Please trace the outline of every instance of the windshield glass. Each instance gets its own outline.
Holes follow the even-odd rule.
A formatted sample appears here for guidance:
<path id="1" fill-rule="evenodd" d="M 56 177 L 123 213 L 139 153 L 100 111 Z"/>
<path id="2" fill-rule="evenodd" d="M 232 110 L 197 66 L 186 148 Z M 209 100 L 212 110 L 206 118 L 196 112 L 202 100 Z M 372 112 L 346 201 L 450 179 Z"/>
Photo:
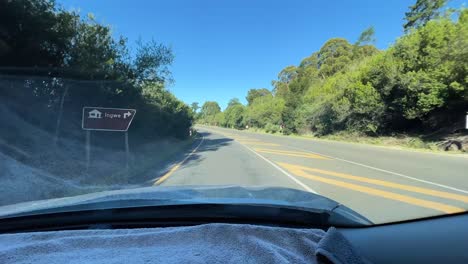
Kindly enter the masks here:
<path id="1" fill-rule="evenodd" d="M 123 191 L 128 190 L 133 200 L 139 195 L 156 203 L 198 199 L 205 202 L 215 199 L 219 203 L 258 203 L 326 210 L 333 210 L 340 204 L 375 224 L 463 212 L 468 209 L 468 14 L 464 1 L 411 0 L 407 1 L 224 1 L 136 1 L 16 0 L 0 2 L 0 214 L 17 210 L 27 214 L 32 202 L 66 197 L 71 204 L 92 200 L 88 194 L 99 194 L 100 199 L 111 193 L 119 199 L 130 199 Z M 211 191 L 190 192 L 208 187 Z M 54 205 L 47 202 L 41 209 Z"/>

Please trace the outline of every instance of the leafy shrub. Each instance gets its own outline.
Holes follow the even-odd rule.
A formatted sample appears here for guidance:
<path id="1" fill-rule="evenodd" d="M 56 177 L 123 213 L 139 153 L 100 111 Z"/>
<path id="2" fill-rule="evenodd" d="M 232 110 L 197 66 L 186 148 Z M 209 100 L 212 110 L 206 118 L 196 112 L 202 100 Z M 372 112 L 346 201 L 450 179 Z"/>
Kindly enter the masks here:
<path id="1" fill-rule="evenodd" d="M 269 123 L 265 125 L 265 131 L 268 133 L 276 133 L 280 131 L 280 129 L 279 125 L 276 125 Z"/>

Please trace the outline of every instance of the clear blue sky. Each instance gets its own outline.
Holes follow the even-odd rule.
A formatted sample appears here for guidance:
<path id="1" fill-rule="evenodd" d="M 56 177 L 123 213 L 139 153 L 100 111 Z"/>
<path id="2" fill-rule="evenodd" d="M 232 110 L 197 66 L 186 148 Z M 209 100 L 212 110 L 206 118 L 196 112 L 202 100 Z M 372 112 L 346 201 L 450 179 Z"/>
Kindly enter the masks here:
<path id="1" fill-rule="evenodd" d="M 375 27 L 378 48 L 385 49 L 401 35 L 404 13 L 416 0 L 377 1 L 373 0 L 325 0 L 319 1 L 305 0 L 301 1 L 251 0 L 178 0 L 156 1 L 122 0 L 58 0 L 67 9 L 80 9 L 81 14 L 93 13 L 99 21 L 112 26 L 114 34 L 127 36 L 131 45 L 140 37 L 144 40 L 153 39 L 172 47 L 176 60 L 171 68 L 176 83 L 168 88 L 179 98 L 187 103 L 196 102 L 202 103 L 207 100 L 217 100 L 223 109 L 231 98 L 237 97 L 244 103 L 247 91 L 252 88 L 271 88 L 271 81 L 275 79 L 279 71 L 289 65 L 297 65 L 303 58 L 320 49 L 324 42 L 333 37 L 342 37 L 354 42 L 362 31 L 371 25 Z M 452 1 L 451 6 L 460 6 L 461 1 Z"/>

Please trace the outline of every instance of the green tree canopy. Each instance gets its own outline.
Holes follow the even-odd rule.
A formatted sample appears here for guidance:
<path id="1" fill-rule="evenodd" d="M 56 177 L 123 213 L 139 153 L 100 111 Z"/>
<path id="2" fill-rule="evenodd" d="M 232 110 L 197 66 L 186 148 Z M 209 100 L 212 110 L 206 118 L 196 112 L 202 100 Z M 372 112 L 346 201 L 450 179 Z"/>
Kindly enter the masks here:
<path id="1" fill-rule="evenodd" d="M 191 108 L 193 113 L 197 113 L 198 109 L 200 109 L 199 104 L 198 102 L 193 102 L 193 104 L 192 102 L 190 106 Z"/>
<path id="2" fill-rule="evenodd" d="M 318 59 L 319 72 L 322 77 L 327 77 L 332 75 L 345 69 L 349 65 L 352 60 L 353 51 L 352 46 L 347 40 L 340 38 L 335 38 L 328 41 L 324 44 L 320 50 L 317 55 Z"/>
<path id="3" fill-rule="evenodd" d="M 240 105 L 241 104 L 238 98 L 232 98 L 228 103 L 227 109 L 228 108 L 236 105 Z"/>
<path id="4" fill-rule="evenodd" d="M 61 98 L 65 99 L 68 110 L 64 120 L 73 120 L 81 118 L 81 106 L 86 105 L 106 105 L 120 107 L 130 107 L 143 110 L 136 116 L 132 126 L 135 132 L 155 136 L 172 136 L 185 137 L 192 118 L 189 108 L 164 88 L 166 83 L 171 81 L 170 66 L 173 60 L 173 55 L 171 49 L 162 44 L 152 41 L 145 43 L 139 42 L 133 57 L 129 56 L 126 37 L 113 37 L 110 27 L 97 22 L 92 14 L 81 18 L 77 12 L 66 11 L 51 0 L 20 0 L 16 1 L 0 1 L 0 70 L 2 74 L 13 75 L 18 79 L 23 79 L 23 83 L 17 82 L 12 90 L 0 85 L 0 96 L 11 103 L 28 104 L 32 111 L 24 118 L 33 123 L 42 116 L 53 116 L 59 111 Z M 44 129 L 50 129 L 50 123 L 55 123 L 53 117 L 51 122 L 40 122 Z M 73 128 L 74 124 L 67 124 Z"/>
<path id="5" fill-rule="evenodd" d="M 375 32 L 373 26 L 364 30 L 353 45 L 343 38 L 334 38 L 326 41 L 320 50 L 303 59 L 298 66 L 286 66 L 272 83 L 273 93 L 265 89 L 251 89 L 247 96 L 248 106 L 243 106 L 233 100 L 224 112 L 224 126 L 239 128 L 245 126 L 261 128 L 268 132 L 277 132 L 280 126 L 283 133 L 312 133 L 319 135 L 347 131 L 376 135 L 384 133 L 403 132 L 409 131 L 421 133 L 456 125 L 468 110 L 468 11 L 464 8 L 459 9 L 456 16 L 439 17 L 439 11 L 446 1 L 430 0 L 418 0 L 407 14 L 407 29 L 411 28 L 387 50 L 379 50 L 373 45 Z"/>
<path id="6" fill-rule="evenodd" d="M 262 89 L 250 89 L 248 92 L 246 99 L 248 103 L 248 105 L 251 105 L 256 98 L 264 96 L 271 95 L 271 93 L 269 90 L 265 88 L 260 88 Z"/>
<path id="7" fill-rule="evenodd" d="M 203 117 L 212 116 L 216 115 L 217 113 L 221 112 L 221 109 L 218 103 L 214 101 L 206 101 L 203 105 L 201 109 L 201 113 Z"/>
<path id="8" fill-rule="evenodd" d="M 405 13 L 405 18 L 406 22 L 404 25 L 405 32 L 412 28 L 417 28 L 425 25 L 429 21 L 434 18 L 438 17 L 440 14 L 440 9 L 446 4 L 447 0 L 417 0 L 415 4 L 409 7 L 410 11 Z"/>
<path id="9" fill-rule="evenodd" d="M 246 125 L 244 125 L 245 113 L 245 108 L 246 107 L 241 104 L 235 104 L 230 106 L 224 111 L 225 123 L 226 126 L 232 128 L 238 128 L 236 129 L 242 128 Z"/>
<path id="10" fill-rule="evenodd" d="M 389 115 L 403 118 L 407 120 L 414 120 L 424 122 L 431 120 L 432 127 L 443 120 L 435 122 L 430 116 L 443 110 L 446 122 L 450 121 L 450 116 L 456 116 L 457 112 L 463 111 L 468 108 L 466 93 L 467 85 L 467 55 L 466 48 L 461 48 L 468 46 L 468 25 L 466 18 L 468 12 L 465 8 L 461 12 L 458 22 L 446 18 L 430 21 L 425 25 L 399 39 L 395 45 L 387 51 L 385 55 L 376 60 L 374 66 L 369 75 L 369 79 L 380 92 L 386 103 Z"/>
<path id="11" fill-rule="evenodd" d="M 373 44 L 375 41 L 375 30 L 373 26 L 371 26 L 363 31 L 356 42 L 355 45 L 358 46 L 365 44 Z"/>
<path id="12" fill-rule="evenodd" d="M 284 108 L 284 100 L 279 98 L 274 97 L 271 95 L 263 96 L 256 98 L 252 104 L 248 109 L 248 111 L 246 114 L 246 124 L 250 126 L 254 126 L 258 127 L 263 128 L 268 124 L 279 125 L 281 124 L 281 113 Z"/>

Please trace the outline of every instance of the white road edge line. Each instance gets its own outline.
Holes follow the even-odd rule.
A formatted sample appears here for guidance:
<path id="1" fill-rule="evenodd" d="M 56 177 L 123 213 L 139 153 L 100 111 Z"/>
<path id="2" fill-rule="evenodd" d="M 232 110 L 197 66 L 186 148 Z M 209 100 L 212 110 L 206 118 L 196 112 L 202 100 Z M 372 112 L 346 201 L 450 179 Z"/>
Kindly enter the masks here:
<path id="1" fill-rule="evenodd" d="M 284 174 L 307 191 L 316 194 L 318 194 L 318 192 L 317 192 L 303 183 L 293 176 L 271 161 L 261 155 L 250 148 L 251 147 L 245 146 L 245 145 L 238 142 L 239 144 L 243 146 L 247 149 L 252 152 L 265 161 Z"/>
<path id="2" fill-rule="evenodd" d="M 323 154 L 308 150 L 296 147 L 291 146 L 287 146 L 287 147 L 307 152 L 318 155 L 341 161 L 360 166 L 389 174 L 390 174 L 401 177 L 428 184 L 444 188 L 468 194 L 467 190 L 460 189 L 453 187 L 433 182 L 416 178 L 395 172 L 390 171 L 374 167 L 360 163 L 347 160 Z"/>

